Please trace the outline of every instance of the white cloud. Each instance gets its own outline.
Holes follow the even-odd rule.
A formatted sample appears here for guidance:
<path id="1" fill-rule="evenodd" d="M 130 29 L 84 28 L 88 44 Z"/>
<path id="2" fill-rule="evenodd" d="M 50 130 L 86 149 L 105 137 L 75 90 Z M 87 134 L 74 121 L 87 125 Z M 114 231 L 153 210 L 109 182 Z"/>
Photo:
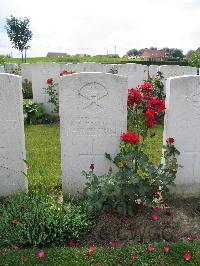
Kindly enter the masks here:
<path id="1" fill-rule="evenodd" d="M 185 52 L 190 49 L 197 49 L 200 45 L 200 35 L 199 31 L 200 25 L 199 17 L 200 5 L 198 0 L 128 0 L 118 2 L 115 0 L 106 0 L 96 1 L 92 0 L 76 1 L 59 0 L 55 1 L 45 0 L 0 0 L 0 28 L 3 32 L 1 25 L 5 24 L 5 18 L 12 14 L 18 17 L 26 17 L 30 18 L 31 30 L 33 31 L 34 37 L 30 44 L 31 48 L 28 53 L 29 56 L 45 56 L 48 51 L 60 51 L 72 54 L 76 53 L 105 54 L 107 48 L 110 53 L 114 53 L 114 46 L 117 45 L 117 52 L 121 55 L 125 54 L 128 49 L 155 46 L 159 48 L 166 47 L 173 47 L 182 48 Z M 12 50 L 5 33 L 0 32 L 0 53 L 8 53 Z M 18 53 L 12 49 L 14 55 L 21 55 Z"/>

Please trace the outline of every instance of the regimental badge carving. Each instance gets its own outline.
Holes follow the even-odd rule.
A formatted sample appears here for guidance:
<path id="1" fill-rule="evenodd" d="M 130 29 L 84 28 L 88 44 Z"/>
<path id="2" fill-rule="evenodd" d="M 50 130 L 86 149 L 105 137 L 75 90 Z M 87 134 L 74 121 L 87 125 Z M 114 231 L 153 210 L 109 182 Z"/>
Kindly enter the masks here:
<path id="1" fill-rule="evenodd" d="M 80 97 L 80 107 L 84 110 L 88 112 L 93 112 L 98 113 L 104 110 L 105 106 L 105 97 L 109 96 L 108 95 L 108 92 L 106 88 L 101 84 L 96 82 L 92 82 L 85 85 L 79 90 L 78 94 Z"/>

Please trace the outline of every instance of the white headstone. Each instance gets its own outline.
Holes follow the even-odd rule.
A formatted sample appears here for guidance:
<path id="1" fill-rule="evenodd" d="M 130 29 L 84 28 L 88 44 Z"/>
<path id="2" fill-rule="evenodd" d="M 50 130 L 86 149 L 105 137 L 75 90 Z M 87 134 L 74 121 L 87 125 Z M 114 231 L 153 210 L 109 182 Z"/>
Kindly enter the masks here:
<path id="1" fill-rule="evenodd" d="M 119 75 L 128 76 L 128 88 L 134 88 L 140 85 L 145 81 L 143 80 L 148 80 L 148 66 L 144 65 L 142 65 L 134 63 L 129 63 L 125 64 L 121 64 L 118 68 L 118 73 Z"/>
<path id="2" fill-rule="evenodd" d="M 118 73 L 118 67 L 122 64 L 106 64 L 104 70 L 105 68 L 105 73 L 119 74 Z"/>
<path id="3" fill-rule="evenodd" d="M 70 63 L 66 63 L 64 64 L 60 64 L 60 72 L 61 72 L 65 70 L 72 71 L 76 72 L 76 65 L 78 64 Z"/>
<path id="4" fill-rule="evenodd" d="M 42 89 L 47 87 L 47 79 L 52 78 L 53 78 L 54 82 L 54 83 L 58 83 L 59 79 L 60 71 L 60 65 L 56 63 L 51 63 L 45 62 L 47 63 L 36 63 L 32 64 L 32 84 L 33 98 L 34 102 L 41 103 L 43 104 L 44 109 L 46 113 L 51 114 L 54 109 L 54 106 L 50 103 L 48 103 L 49 97 L 49 95 Z M 57 87 L 56 86 L 58 92 L 58 85 Z"/>
<path id="5" fill-rule="evenodd" d="M 155 76 L 156 76 L 157 72 L 158 72 L 159 66 L 157 65 L 150 65 L 149 68 L 149 75 L 150 77 Z"/>
<path id="6" fill-rule="evenodd" d="M 4 73 L 5 72 L 4 67 L 3 65 L 0 65 L 0 73 Z"/>
<path id="7" fill-rule="evenodd" d="M 4 196 L 9 195 L 16 193 L 20 191 L 27 191 L 28 185 L 27 179 L 24 174 L 22 174 L 26 172 L 26 167 L 24 162 L 25 156 L 24 124 L 23 118 L 22 93 L 21 77 L 16 76 L 8 74 L 0 74 L 0 196 Z"/>
<path id="8" fill-rule="evenodd" d="M 15 72 L 18 68 L 18 64 L 14 63 L 8 63 L 10 64 L 5 64 L 4 68 L 6 73 L 10 73 L 11 74 L 15 73 Z"/>
<path id="9" fill-rule="evenodd" d="M 65 193 L 75 193 L 83 190 L 85 179 L 81 174 L 82 170 L 88 170 L 91 163 L 95 163 L 95 171 L 98 175 L 102 175 L 108 172 L 110 163 L 104 156 L 105 152 L 115 155 L 119 152 L 119 142 L 122 131 L 126 131 L 127 123 L 127 78 L 118 75 L 99 73 L 78 73 L 76 74 L 64 76 L 60 81 L 60 107 L 61 129 L 61 146 L 62 174 L 63 186 Z"/>
<path id="10" fill-rule="evenodd" d="M 75 67 L 75 71 L 76 73 L 85 72 L 105 72 L 104 67 L 104 65 L 100 63 L 92 62 L 84 62 L 82 63 L 77 63 Z"/>
<path id="11" fill-rule="evenodd" d="M 183 75 L 197 75 L 197 68 L 195 67 L 188 66 L 184 66 L 182 67 L 183 71 Z"/>
<path id="12" fill-rule="evenodd" d="M 187 196 L 200 196 L 200 125 L 200 76 L 185 76 L 172 78 L 167 80 L 166 107 L 164 141 L 168 138 L 171 137 L 175 139 L 175 145 L 181 154 L 178 157 L 178 161 L 183 167 L 178 170 L 176 181 L 177 186 L 173 192 L 174 194 L 182 197 Z"/>
<path id="13" fill-rule="evenodd" d="M 163 66 L 159 66 L 159 70 L 162 74 L 163 78 L 164 90 L 166 93 L 166 83 L 168 78 L 177 76 L 181 76 L 185 75 L 183 73 L 183 68 L 181 66 L 177 65 L 161 65 Z"/>
<path id="14" fill-rule="evenodd" d="M 22 81 L 24 82 L 26 79 L 29 83 L 30 82 L 32 81 L 32 64 L 26 63 L 22 63 L 21 66 L 21 71 Z"/>

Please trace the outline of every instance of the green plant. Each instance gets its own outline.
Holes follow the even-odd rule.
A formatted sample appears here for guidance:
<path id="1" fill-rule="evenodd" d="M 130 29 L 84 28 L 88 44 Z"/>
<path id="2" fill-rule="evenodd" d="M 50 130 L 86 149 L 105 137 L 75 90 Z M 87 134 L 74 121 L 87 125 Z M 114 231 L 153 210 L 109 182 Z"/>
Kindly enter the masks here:
<path id="1" fill-rule="evenodd" d="M 200 51 L 198 50 L 196 51 L 194 51 L 191 56 L 189 60 L 190 65 L 191 65 L 195 67 L 200 68 Z"/>
<path id="2" fill-rule="evenodd" d="M 77 204 L 71 201 L 64 203 L 61 197 L 56 195 L 48 195 L 47 193 L 43 193 L 39 191 L 32 191 L 27 194 L 21 193 L 18 195 L 10 197 L 4 200 L 4 202 L 0 204 L 0 212 L 1 216 L 0 221 L 0 237 L 1 243 L 10 245 L 14 244 L 23 246 L 26 245 L 36 246 L 45 245 L 58 245 L 63 244 L 71 239 L 76 240 L 87 232 L 90 224 L 90 216 L 83 203 L 79 203 Z"/>
<path id="3" fill-rule="evenodd" d="M 3 64 L 5 64 L 6 60 L 6 56 L 4 55 L 0 55 L 0 65 Z"/>
<path id="4" fill-rule="evenodd" d="M 128 96 L 128 120 L 130 131 L 121 135 L 121 140 L 120 151 L 113 160 L 110 155 L 106 153 L 106 157 L 120 169 L 115 174 L 111 171 L 107 174 L 99 177 L 95 175 L 93 163 L 89 172 L 82 171 L 87 180 L 86 186 L 84 192 L 89 201 L 90 208 L 100 211 L 115 209 L 122 214 L 130 214 L 134 212 L 139 202 L 144 205 L 151 206 L 156 198 L 162 196 L 163 199 L 166 198 L 169 192 L 169 186 L 173 186 L 178 167 L 176 157 L 179 153 L 175 147 L 173 138 L 169 138 L 163 148 L 163 152 L 164 164 L 154 165 L 149 157 L 145 143 L 148 136 L 148 132 L 155 126 L 160 115 L 164 112 L 165 106 L 163 102 L 155 93 L 153 85 L 148 82 L 144 82 L 138 89 L 130 89 Z"/>
<path id="5" fill-rule="evenodd" d="M 150 78 L 149 77 L 149 81 L 152 85 L 153 90 L 152 95 L 157 96 L 164 101 L 166 96 L 164 90 L 163 78 L 164 78 L 162 74 L 162 72 L 158 71 L 156 75 Z"/>
<path id="6" fill-rule="evenodd" d="M 33 99 L 32 84 L 30 80 L 29 82 L 26 78 L 22 84 L 23 90 L 23 98 L 26 99 Z"/>
<path id="7" fill-rule="evenodd" d="M 57 89 L 58 85 L 58 83 L 54 83 L 53 78 L 49 78 L 47 81 L 47 86 L 48 84 L 47 88 L 43 88 L 46 94 L 47 93 L 49 95 L 49 99 L 48 102 L 53 104 L 54 106 L 54 110 L 51 112 L 58 113 L 59 111 L 59 102 Z"/>
<path id="8" fill-rule="evenodd" d="M 43 118 L 44 114 L 43 107 L 42 109 L 42 104 L 36 103 L 30 100 L 25 100 L 23 104 L 23 106 L 24 120 L 25 124 L 36 123 L 38 120 Z"/>

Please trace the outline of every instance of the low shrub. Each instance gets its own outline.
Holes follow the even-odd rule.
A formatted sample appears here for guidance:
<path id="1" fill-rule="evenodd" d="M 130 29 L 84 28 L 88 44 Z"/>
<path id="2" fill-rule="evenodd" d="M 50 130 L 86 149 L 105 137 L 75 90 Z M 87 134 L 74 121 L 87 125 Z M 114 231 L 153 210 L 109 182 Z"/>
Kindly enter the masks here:
<path id="1" fill-rule="evenodd" d="M 78 204 L 70 201 L 63 203 L 60 197 L 53 195 L 50 196 L 34 191 L 27 194 L 23 193 L 19 194 L 20 195 L 10 197 L 0 204 L 0 239 L 2 244 L 12 245 L 14 244 L 24 246 L 58 245 L 63 244 L 67 241 L 72 240 L 76 240 L 81 236 L 85 234 L 89 227 L 90 223 L 89 213 L 86 210 L 84 203 Z"/>
<path id="2" fill-rule="evenodd" d="M 32 84 L 31 82 L 26 79 L 25 79 L 22 85 L 23 89 L 23 98 L 26 99 L 33 99 Z"/>
<path id="3" fill-rule="evenodd" d="M 37 123 L 38 120 L 43 118 L 44 116 L 44 112 L 42 106 L 42 104 L 36 103 L 30 100 L 25 100 L 23 104 L 24 122 L 26 124 L 33 124 Z"/>

